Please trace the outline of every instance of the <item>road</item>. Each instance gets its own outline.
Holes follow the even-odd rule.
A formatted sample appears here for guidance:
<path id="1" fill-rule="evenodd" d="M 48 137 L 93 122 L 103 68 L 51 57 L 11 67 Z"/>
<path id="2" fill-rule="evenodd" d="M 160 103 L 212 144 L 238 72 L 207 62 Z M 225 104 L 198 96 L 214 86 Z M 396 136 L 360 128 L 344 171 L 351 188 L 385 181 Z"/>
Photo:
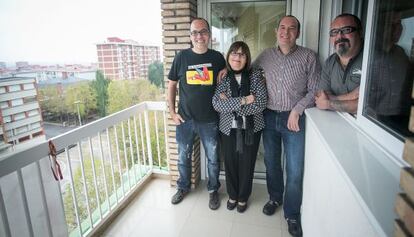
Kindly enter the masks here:
<path id="1" fill-rule="evenodd" d="M 43 124 L 44 132 L 45 130 L 46 139 L 49 139 L 74 129 L 78 127 L 73 126 L 69 127 L 65 127 L 61 125 L 54 123 L 50 123 L 44 122 Z"/>
<path id="2" fill-rule="evenodd" d="M 63 178 L 61 182 L 61 189 L 63 193 L 69 183 L 70 185 L 70 176 L 69 167 L 67 161 L 66 154 L 63 152 L 58 155 L 58 161 L 61 167 Z M 47 139 L 52 138 L 56 136 L 67 132 L 78 127 L 65 127 L 58 124 L 44 123 L 44 129 Z M 73 175 L 80 166 L 79 151 L 75 143 L 73 147 L 72 145 L 69 150 L 69 156 L 71 164 Z M 97 136 L 91 138 L 92 146 L 92 150 L 94 159 L 101 159 L 99 140 Z M 82 155 L 83 159 L 90 158 L 91 156 L 89 143 L 87 139 L 81 141 L 82 147 Z M 105 160 L 107 160 L 109 156 L 109 150 L 107 145 L 106 134 L 101 134 L 102 142 L 102 148 Z M 101 169 L 100 165 L 99 167 L 94 167 L 97 169 Z"/>

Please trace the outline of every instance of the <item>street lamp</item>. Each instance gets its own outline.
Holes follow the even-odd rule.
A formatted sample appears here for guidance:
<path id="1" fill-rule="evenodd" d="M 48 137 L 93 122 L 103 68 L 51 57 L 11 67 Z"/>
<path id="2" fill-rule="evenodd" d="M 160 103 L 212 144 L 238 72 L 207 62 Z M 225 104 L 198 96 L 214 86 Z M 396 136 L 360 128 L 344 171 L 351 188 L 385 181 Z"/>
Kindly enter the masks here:
<path id="1" fill-rule="evenodd" d="M 73 103 L 76 104 L 77 108 L 79 123 L 81 127 L 82 125 L 81 116 L 80 115 L 80 111 L 79 104 L 83 102 L 80 101 L 78 100 Z"/>

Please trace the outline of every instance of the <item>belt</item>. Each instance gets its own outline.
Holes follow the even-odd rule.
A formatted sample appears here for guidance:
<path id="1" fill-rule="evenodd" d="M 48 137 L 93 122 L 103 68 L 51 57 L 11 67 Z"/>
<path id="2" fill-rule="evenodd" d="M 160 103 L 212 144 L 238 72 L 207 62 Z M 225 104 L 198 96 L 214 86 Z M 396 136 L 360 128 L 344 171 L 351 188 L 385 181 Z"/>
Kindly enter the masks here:
<path id="1" fill-rule="evenodd" d="M 291 110 L 284 111 L 280 110 L 274 110 L 267 108 L 267 110 L 277 113 L 282 113 L 286 112 L 290 113 Z"/>

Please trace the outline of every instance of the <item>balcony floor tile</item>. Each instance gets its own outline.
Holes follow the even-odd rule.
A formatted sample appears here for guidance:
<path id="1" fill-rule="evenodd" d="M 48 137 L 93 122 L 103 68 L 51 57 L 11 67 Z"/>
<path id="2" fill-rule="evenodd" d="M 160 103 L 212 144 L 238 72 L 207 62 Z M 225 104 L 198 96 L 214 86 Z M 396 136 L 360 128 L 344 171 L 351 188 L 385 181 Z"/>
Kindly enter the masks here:
<path id="1" fill-rule="evenodd" d="M 196 189 L 191 191 L 179 205 L 173 205 L 170 203 L 171 197 L 175 192 L 175 188 L 170 187 L 170 180 L 158 179 L 152 179 L 130 204 L 117 218 L 106 231 L 104 236 L 108 237 L 127 236 L 148 236 L 152 237 L 165 236 L 176 236 L 180 237 L 195 236 L 201 237 L 205 236 L 236 237 L 250 236 L 261 237 L 288 237 L 286 223 L 283 218 L 283 211 L 279 210 L 275 215 L 269 217 L 262 214 L 262 208 L 268 197 L 266 186 L 262 184 L 254 184 L 252 195 L 248 204 L 249 206 L 245 213 L 241 214 L 236 211 L 228 211 L 226 208 L 226 202 L 228 198 L 224 184 L 220 190 L 221 207 L 217 210 L 213 211 L 209 209 L 208 204 L 209 195 L 206 189 L 205 183 L 201 183 Z"/>

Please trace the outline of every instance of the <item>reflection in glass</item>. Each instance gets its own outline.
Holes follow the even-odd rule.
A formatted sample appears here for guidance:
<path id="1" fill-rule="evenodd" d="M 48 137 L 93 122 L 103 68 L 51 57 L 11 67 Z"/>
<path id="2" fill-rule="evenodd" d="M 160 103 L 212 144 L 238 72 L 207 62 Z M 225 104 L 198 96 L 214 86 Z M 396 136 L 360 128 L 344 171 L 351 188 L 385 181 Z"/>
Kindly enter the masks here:
<path id="1" fill-rule="evenodd" d="M 211 6 L 212 38 L 212 48 L 224 54 L 225 54 L 232 43 L 236 41 L 243 41 L 248 44 L 251 51 L 253 61 L 255 58 L 263 49 L 271 47 L 275 45 L 275 27 L 280 18 L 285 15 L 286 9 L 286 1 L 267 1 L 265 2 L 214 3 Z"/>
<path id="2" fill-rule="evenodd" d="M 411 96 L 413 84 L 414 21 L 414 5 L 413 1 L 390 1 L 382 0 L 377 8 L 371 45 L 368 72 L 368 85 L 366 88 L 365 104 L 363 113 L 370 119 L 397 137 L 401 139 L 412 134 L 408 130 L 408 125 L 410 110 L 412 103 Z"/>

